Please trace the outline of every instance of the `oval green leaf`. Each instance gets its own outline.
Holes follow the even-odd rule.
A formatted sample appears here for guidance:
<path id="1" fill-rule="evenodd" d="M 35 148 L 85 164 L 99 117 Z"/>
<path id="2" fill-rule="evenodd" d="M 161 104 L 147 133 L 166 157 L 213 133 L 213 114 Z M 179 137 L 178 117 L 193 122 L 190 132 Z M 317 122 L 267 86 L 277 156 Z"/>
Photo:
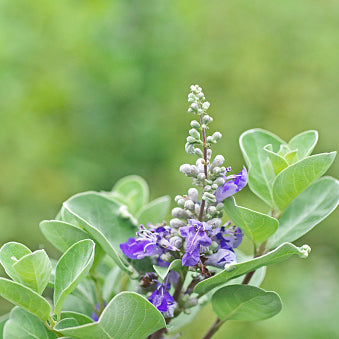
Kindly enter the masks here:
<path id="1" fill-rule="evenodd" d="M 129 211 L 134 215 L 140 210 L 142 206 L 148 203 L 149 199 L 149 188 L 147 183 L 142 177 L 135 175 L 130 175 L 132 176 L 127 176 L 119 180 L 114 186 L 112 192 L 114 197 L 115 193 L 122 198 L 129 208 Z"/>
<path id="2" fill-rule="evenodd" d="M 47 329 L 45 325 L 34 315 L 30 313 L 19 307 L 15 307 L 10 313 L 10 317 L 6 324 L 4 328 L 3 337 L 5 339 L 21 338 L 34 339 L 38 338 L 41 339 L 52 339 L 57 338 L 55 334 Z"/>
<path id="3" fill-rule="evenodd" d="M 23 308 L 37 316 L 37 317 L 43 321 L 47 320 L 51 312 L 51 308 L 48 302 L 44 298 L 34 291 L 27 287 L 20 284 L 4 278 L 0 278 L 0 295 L 12 303 Z"/>
<path id="4" fill-rule="evenodd" d="M 89 233 L 100 245 L 103 249 L 117 264 L 122 269 L 129 272 L 133 272 L 133 269 L 125 263 L 124 259 L 120 256 L 120 244 L 127 241 L 128 238 L 135 236 L 136 229 L 129 219 L 123 217 L 120 212 L 121 205 L 112 200 L 94 192 L 85 192 L 72 197 L 64 203 L 65 210 L 69 213 L 73 215 L 79 225 Z"/>
<path id="5" fill-rule="evenodd" d="M 330 177 L 323 177 L 312 184 L 296 198 L 292 202 L 286 209 L 281 216 L 278 230 L 269 240 L 267 244 L 268 248 L 273 248 L 284 242 L 292 242 L 308 232 L 330 214 L 337 206 L 339 202 L 339 181 Z"/>
<path id="6" fill-rule="evenodd" d="M 26 255 L 31 253 L 30 249 L 28 248 L 24 245 L 20 243 L 14 242 L 10 242 L 3 245 L 0 250 L 0 259 L 1 263 L 9 277 L 18 282 L 22 282 L 21 278 L 13 267 L 14 264 L 21 258 Z"/>
<path id="7" fill-rule="evenodd" d="M 336 155 L 335 151 L 330 153 L 326 153 L 314 155 L 301 160 L 282 171 L 276 178 L 273 185 L 273 196 L 276 207 L 281 211 L 282 211 L 303 191 L 315 180 L 324 174 L 332 164 Z"/>
<path id="8" fill-rule="evenodd" d="M 143 206 L 140 210 L 136 216 L 137 219 L 139 224 L 147 225 L 147 223 L 155 224 L 157 223 L 161 223 L 167 215 L 169 211 L 170 203 L 170 197 L 168 196 L 163 196 L 152 201 L 146 205 Z"/>
<path id="9" fill-rule="evenodd" d="M 72 326 L 73 321 L 62 321 L 55 326 L 55 329 L 65 335 L 75 338 L 98 338 L 109 339 L 138 338 L 142 339 L 147 337 L 156 331 L 166 326 L 165 320 L 161 314 L 148 300 L 134 292 L 122 292 L 112 299 L 105 309 L 100 317 L 98 322 L 79 326 Z"/>
<path id="10" fill-rule="evenodd" d="M 234 198 L 229 196 L 224 202 L 224 209 L 231 221 L 239 227 L 242 228 L 241 229 L 247 237 L 257 244 L 261 243 L 270 237 L 278 228 L 279 223 L 278 220 L 265 214 L 254 211 L 241 206 L 237 206 Z"/>
<path id="11" fill-rule="evenodd" d="M 299 134 L 294 137 L 289 141 L 288 145 L 291 150 L 295 149 L 299 150 L 297 152 L 297 159 L 300 160 L 311 154 L 318 141 L 318 132 L 315 130 L 309 130 L 311 131 L 306 131 Z"/>
<path id="12" fill-rule="evenodd" d="M 255 258 L 241 263 L 237 263 L 226 265 L 225 270 L 219 273 L 212 277 L 202 281 L 195 286 L 194 291 L 200 295 L 204 294 L 216 287 L 220 286 L 224 284 L 228 281 L 232 279 L 255 270 L 261 267 L 281 262 L 286 260 L 293 255 L 298 255 L 302 258 L 306 258 L 310 251 L 310 247 L 306 245 L 299 248 L 289 243 L 284 243 L 273 251 L 270 252 L 260 257 Z"/>
<path id="13" fill-rule="evenodd" d="M 55 220 L 45 220 L 40 223 L 40 228 L 42 232 L 48 241 L 55 247 L 62 252 L 65 252 L 71 246 L 75 243 L 81 240 L 88 239 L 90 238 L 90 235 L 86 232 L 78 227 L 66 222 Z"/>
<path id="14" fill-rule="evenodd" d="M 175 259 L 174 262 L 173 260 L 169 266 L 170 267 L 160 267 L 162 266 L 153 265 L 153 267 L 156 272 L 161 280 L 164 280 L 167 275 L 171 269 L 172 270 L 175 271 L 179 273 L 182 278 L 185 271 L 186 272 L 188 268 L 187 266 L 182 266 L 182 262 L 181 259 Z"/>
<path id="15" fill-rule="evenodd" d="M 93 262 L 95 245 L 92 240 L 86 239 L 76 243 L 67 250 L 58 262 L 55 273 L 54 296 L 55 314 L 60 315 L 63 303 L 65 299 L 77 286 L 89 271 Z"/>
<path id="16" fill-rule="evenodd" d="M 18 276 L 20 276 L 22 283 L 26 286 L 32 289 L 40 294 L 44 291 L 49 281 L 52 269 L 52 266 L 48 256 L 44 250 L 39 250 L 32 253 L 30 253 L 24 256 L 18 261 L 13 265 L 13 269 L 17 272 Z"/>
<path id="17" fill-rule="evenodd" d="M 272 317 L 281 311 L 282 307 L 281 299 L 277 293 L 273 292 L 268 292 L 260 288 L 248 285 L 230 285 L 220 289 L 214 293 L 211 300 L 213 309 L 220 319 L 222 321 L 230 320 L 253 321 L 263 320 Z"/>

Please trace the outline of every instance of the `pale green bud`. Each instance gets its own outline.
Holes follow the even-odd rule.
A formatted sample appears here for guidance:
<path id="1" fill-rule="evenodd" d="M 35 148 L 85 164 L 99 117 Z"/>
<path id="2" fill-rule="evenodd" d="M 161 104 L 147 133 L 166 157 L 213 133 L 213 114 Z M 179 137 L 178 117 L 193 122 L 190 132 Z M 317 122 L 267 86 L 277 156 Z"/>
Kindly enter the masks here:
<path id="1" fill-rule="evenodd" d="M 219 203 L 216 205 L 216 209 L 219 211 L 223 210 L 224 206 L 224 204 L 223 203 Z"/>
<path id="2" fill-rule="evenodd" d="M 191 126 L 191 127 L 196 129 L 200 129 L 200 123 L 198 121 L 194 120 L 193 121 L 192 120 L 190 124 Z"/>
<path id="3" fill-rule="evenodd" d="M 197 157 L 202 157 L 203 155 L 203 153 L 201 149 L 197 148 L 195 148 L 195 155 L 199 156 Z"/>
<path id="4" fill-rule="evenodd" d="M 203 119 L 203 123 L 207 125 L 208 124 L 213 121 L 213 118 L 206 114 L 207 115 L 204 115 Z"/>
<path id="5" fill-rule="evenodd" d="M 179 199 L 177 203 L 179 205 L 177 206 L 184 207 L 185 205 L 185 201 L 182 197 L 182 199 Z"/>
<path id="6" fill-rule="evenodd" d="M 222 177 L 218 177 L 215 181 L 214 179 L 214 184 L 218 186 L 217 187 L 224 185 L 225 181 L 226 180 Z"/>
<path id="7" fill-rule="evenodd" d="M 210 107 L 210 103 L 207 101 L 203 103 L 202 106 L 204 110 L 206 110 Z"/>
<path id="8" fill-rule="evenodd" d="M 220 132 L 216 132 L 214 133 L 213 133 L 212 137 L 214 141 L 215 142 L 219 141 L 221 139 L 222 135 Z"/>
<path id="9" fill-rule="evenodd" d="M 184 204 L 184 208 L 188 209 L 189 210 L 193 210 L 195 205 L 193 201 L 191 200 L 186 200 Z"/>
<path id="10" fill-rule="evenodd" d="M 211 213 L 209 214 L 214 215 L 217 211 L 216 207 L 214 206 L 210 206 L 208 209 L 208 213 Z"/>
<path id="11" fill-rule="evenodd" d="M 212 136 L 208 136 L 206 139 L 207 143 L 211 143 L 209 144 L 214 143 L 215 143 L 215 142 Z"/>
<path id="12" fill-rule="evenodd" d="M 198 179 L 200 180 L 204 180 L 205 178 L 205 174 L 203 173 L 199 173 L 197 176 Z"/>
<path id="13" fill-rule="evenodd" d="M 211 184 L 213 185 L 211 186 L 213 190 L 216 190 L 218 187 L 219 186 L 215 184 Z"/>
<path id="14" fill-rule="evenodd" d="M 184 198 L 180 195 L 176 195 L 174 199 L 175 202 L 177 203 L 179 200 L 180 199 Z"/>
<path id="15" fill-rule="evenodd" d="M 210 185 L 207 185 L 204 187 L 204 191 L 207 192 L 211 191 L 211 186 Z"/>
<path id="16" fill-rule="evenodd" d="M 221 155 L 217 155 L 214 159 L 211 165 L 211 169 L 214 169 L 214 167 L 218 167 L 222 166 L 223 162 L 224 164 L 225 158 Z M 221 169 L 219 170 L 222 172 L 224 172 Z"/>
<path id="17" fill-rule="evenodd" d="M 178 207 L 174 207 L 176 208 L 173 208 L 172 212 L 172 216 L 176 218 L 180 218 L 184 219 L 188 217 L 190 215 L 183 209 Z"/>
<path id="18" fill-rule="evenodd" d="M 170 226 L 173 228 L 179 228 L 185 226 L 186 224 L 185 222 L 177 218 L 173 218 L 175 219 L 171 219 L 170 222 Z"/>
<path id="19" fill-rule="evenodd" d="M 179 249 L 182 246 L 183 242 L 182 238 L 178 236 L 175 236 L 170 239 L 170 244 L 174 246 Z"/>
<path id="20" fill-rule="evenodd" d="M 190 106 L 190 107 L 194 112 L 198 112 L 199 107 L 197 103 L 193 102 Z"/>
<path id="21" fill-rule="evenodd" d="M 212 194 L 208 192 L 204 192 L 203 197 L 204 200 L 210 202 L 208 203 L 212 203 L 212 204 L 216 202 L 216 197 Z"/>
<path id="22" fill-rule="evenodd" d="M 200 138 L 200 134 L 197 130 L 193 128 L 194 129 L 190 129 L 189 132 L 190 136 L 192 136 L 194 138 L 199 140 Z"/>
<path id="23" fill-rule="evenodd" d="M 186 139 L 189 144 L 194 144 L 198 142 L 200 140 L 198 140 L 191 136 L 188 136 Z"/>
<path id="24" fill-rule="evenodd" d="M 188 195 L 191 200 L 195 202 L 198 200 L 199 194 L 198 190 L 195 188 L 190 188 L 188 191 Z"/>
<path id="25" fill-rule="evenodd" d="M 188 164 L 184 164 L 180 166 L 179 171 L 184 174 L 188 176 L 191 175 L 191 165 Z"/>

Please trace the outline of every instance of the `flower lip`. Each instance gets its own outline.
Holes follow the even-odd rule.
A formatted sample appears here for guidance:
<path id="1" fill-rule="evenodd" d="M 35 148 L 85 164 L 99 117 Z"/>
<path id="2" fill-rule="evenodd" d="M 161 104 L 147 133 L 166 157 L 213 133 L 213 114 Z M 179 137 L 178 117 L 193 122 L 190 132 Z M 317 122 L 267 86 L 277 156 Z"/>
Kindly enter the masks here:
<path id="1" fill-rule="evenodd" d="M 225 180 L 226 180 L 225 184 L 217 188 L 214 194 L 216 198 L 216 203 L 219 203 L 231 196 L 245 187 L 248 181 L 248 174 L 246 169 L 244 165 L 243 168 L 237 175 L 233 175 L 229 176 L 224 175 Z"/>

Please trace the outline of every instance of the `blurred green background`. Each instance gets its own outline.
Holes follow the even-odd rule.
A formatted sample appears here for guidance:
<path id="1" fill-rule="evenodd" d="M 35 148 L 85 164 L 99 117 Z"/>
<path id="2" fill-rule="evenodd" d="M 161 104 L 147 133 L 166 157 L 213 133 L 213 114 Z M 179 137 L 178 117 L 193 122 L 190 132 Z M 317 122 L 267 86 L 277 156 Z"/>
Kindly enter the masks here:
<path id="1" fill-rule="evenodd" d="M 0 244 L 12 240 L 22 242 L 34 249 L 44 246 L 51 255 L 56 255 L 38 229 L 38 221 L 54 217 L 63 201 L 79 191 L 109 189 L 118 178 L 134 173 L 144 176 L 150 184 L 152 196 L 183 193 L 191 182 L 178 172 L 179 164 L 193 160 L 183 150 L 191 116 L 186 114 L 189 85 L 196 82 L 201 85 L 209 101 L 215 122 L 212 127 L 221 131 L 224 137 L 217 147 L 236 171 L 240 169 L 243 161 L 238 144 L 239 135 L 248 128 L 259 127 L 268 129 L 287 140 L 303 130 L 318 129 L 320 137 L 316 153 L 335 150 L 338 144 L 339 68 L 339 1 L 282 1 L 230 0 L 225 1 L 179 0 L 130 0 L 66 0 L 50 1 L 0 0 Z M 285 304 L 283 311 L 273 319 L 255 323 L 228 322 L 215 338 L 338 338 L 339 231 L 336 222 L 339 216 L 337 211 L 308 235 L 296 242 L 310 244 L 314 250 L 308 260 L 294 259 L 269 269 L 263 287 L 279 291 Z M 206 308 L 184 332 L 183 338 L 198 338 L 215 321 L 212 311 Z M 265 210 L 247 188 L 238 197 L 239 202 Z M 338 173 L 339 162 L 335 161 L 328 174 Z M 10 306 L 1 300 L 2 314 Z"/>

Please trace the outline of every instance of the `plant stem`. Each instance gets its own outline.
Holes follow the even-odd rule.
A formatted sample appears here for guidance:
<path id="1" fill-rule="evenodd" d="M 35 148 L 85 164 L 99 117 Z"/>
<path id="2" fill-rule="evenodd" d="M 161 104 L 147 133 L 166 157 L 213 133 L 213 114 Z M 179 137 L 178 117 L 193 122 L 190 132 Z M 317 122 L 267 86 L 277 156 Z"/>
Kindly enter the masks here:
<path id="1" fill-rule="evenodd" d="M 203 339 L 207 339 L 211 338 L 214 334 L 224 322 L 223 322 L 218 318 L 217 318 L 213 325 L 209 328 L 208 332 L 204 335 Z"/>
<path id="2" fill-rule="evenodd" d="M 204 170 L 205 178 L 208 179 L 207 157 L 207 153 L 206 138 L 205 128 L 202 127 L 203 148 L 204 162 Z M 201 204 L 199 215 L 199 221 L 202 221 L 205 204 L 205 200 L 202 199 Z M 200 117 L 200 121 L 201 127 L 203 124 L 203 116 L 201 113 Z M 204 184 L 203 187 L 204 189 Z"/>
<path id="3" fill-rule="evenodd" d="M 96 293 L 97 299 L 99 305 L 98 316 L 103 312 L 104 308 L 104 300 L 103 302 L 101 287 L 100 282 L 96 275 L 92 273 L 91 275 L 90 275 L 95 284 Z"/>

